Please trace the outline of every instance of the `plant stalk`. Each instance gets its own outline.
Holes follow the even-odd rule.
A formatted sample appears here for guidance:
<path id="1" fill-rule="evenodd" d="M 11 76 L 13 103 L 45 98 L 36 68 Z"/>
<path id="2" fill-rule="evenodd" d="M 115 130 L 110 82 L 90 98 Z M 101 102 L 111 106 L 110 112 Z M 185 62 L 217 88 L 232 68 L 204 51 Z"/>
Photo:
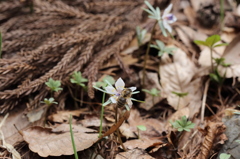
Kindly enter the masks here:
<path id="1" fill-rule="evenodd" d="M 105 100 L 105 97 L 106 93 L 103 93 L 102 102 L 101 114 L 100 118 L 100 122 L 99 133 L 99 137 L 103 136 L 102 135 L 102 125 L 104 112 L 104 108 L 103 104 Z"/>
<path id="2" fill-rule="evenodd" d="M 74 152 L 75 159 L 78 159 L 78 156 L 75 143 L 74 138 L 73 132 L 72 129 L 72 115 L 70 115 L 70 121 L 69 119 L 70 129 L 71 139 Z"/>
<path id="3" fill-rule="evenodd" d="M 143 80 L 142 78 L 143 87 L 145 85 L 145 81 L 146 71 L 146 67 L 149 54 L 150 48 L 151 43 L 153 38 L 154 30 L 156 26 L 158 21 L 156 21 L 152 29 L 149 42 L 147 48 L 146 53 L 144 59 L 143 74 Z"/>
<path id="4" fill-rule="evenodd" d="M 212 72 L 214 72 L 213 59 L 213 48 L 211 46 L 210 50 L 211 58 L 211 64 Z"/>

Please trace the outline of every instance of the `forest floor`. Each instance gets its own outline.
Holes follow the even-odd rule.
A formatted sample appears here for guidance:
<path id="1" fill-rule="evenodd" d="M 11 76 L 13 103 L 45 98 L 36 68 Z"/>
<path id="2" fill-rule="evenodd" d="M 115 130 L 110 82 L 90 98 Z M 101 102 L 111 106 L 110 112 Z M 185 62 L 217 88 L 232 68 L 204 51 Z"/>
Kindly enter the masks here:
<path id="1" fill-rule="evenodd" d="M 230 0 L 226 1 L 210 0 L 150 0 L 146 2 L 141 0 L 0 0 L 0 128 L 0 159 L 40 159 L 45 158 L 74 159 L 155 159 L 217 159 L 239 159 L 240 139 L 240 121 L 239 117 L 240 91 L 240 8 L 239 1 Z"/>

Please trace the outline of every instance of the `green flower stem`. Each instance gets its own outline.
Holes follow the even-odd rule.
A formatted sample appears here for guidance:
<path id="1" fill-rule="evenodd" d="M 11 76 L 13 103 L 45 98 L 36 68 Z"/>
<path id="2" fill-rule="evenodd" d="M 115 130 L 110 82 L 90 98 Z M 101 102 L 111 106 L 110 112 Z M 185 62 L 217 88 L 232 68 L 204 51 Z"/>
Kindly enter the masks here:
<path id="1" fill-rule="evenodd" d="M 78 159 L 78 156 L 75 143 L 74 138 L 73 132 L 72 129 L 72 115 L 70 115 L 70 121 L 69 119 L 70 129 L 71 139 L 74 152 L 75 159 Z"/>
<path id="2" fill-rule="evenodd" d="M 210 50 L 211 58 L 211 64 L 212 72 L 214 72 L 213 59 L 213 48 L 211 46 Z"/>
<path id="3" fill-rule="evenodd" d="M 83 89 L 85 88 L 81 89 L 81 93 L 80 98 L 82 102 L 83 100 L 83 92 L 84 94 Z M 80 103 L 81 108 L 83 105 L 83 103 Z"/>
<path id="4" fill-rule="evenodd" d="M 152 29 L 151 33 L 150 37 L 151 36 L 148 44 L 145 56 L 144 60 L 143 75 L 143 80 L 142 78 L 143 87 L 145 85 L 145 81 L 146 71 L 146 67 L 149 54 L 151 42 L 152 42 L 154 31 L 156 26 L 158 22 L 159 21 L 156 21 Z"/>
<path id="5" fill-rule="evenodd" d="M 179 109 L 180 99 L 180 97 L 178 97 L 178 98 L 177 111 Z"/>
<path id="6" fill-rule="evenodd" d="M 102 102 L 101 114 L 100 121 L 99 135 L 100 138 L 102 135 L 102 125 L 104 112 L 104 108 L 103 104 L 105 100 L 105 97 L 106 93 L 103 93 Z"/>

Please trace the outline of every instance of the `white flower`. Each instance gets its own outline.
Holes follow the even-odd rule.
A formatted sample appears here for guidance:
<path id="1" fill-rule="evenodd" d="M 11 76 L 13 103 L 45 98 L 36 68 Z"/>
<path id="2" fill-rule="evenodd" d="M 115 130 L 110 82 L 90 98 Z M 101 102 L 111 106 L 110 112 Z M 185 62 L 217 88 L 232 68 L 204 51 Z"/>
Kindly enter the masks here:
<path id="1" fill-rule="evenodd" d="M 111 103 L 117 103 L 118 99 L 121 95 L 122 91 L 126 89 L 129 89 L 133 92 L 130 94 L 135 94 L 139 93 L 139 91 L 135 91 L 136 89 L 136 87 L 125 88 L 125 84 L 123 80 L 120 77 L 115 83 L 115 87 L 113 87 L 111 83 L 107 80 L 104 81 L 109 85 L 106 87 L 104 87 L 105 90 L 102 89 L 93 84 L 93 86 L 94 88 L 103 92 L 111 95 L 111 96 L 106 102 L 101 105 L 104 106 L 105 106 Z M 127 97 L 126 100 L 127 105 L 125 105 L 127 110 L 131 110 L 130 109 L 132 106 L 132 101 L 142 102 L 144 102 L 130 97 Z"/>
<path id="2" fill-rule="evenodd" d="M 170 12 L 172 8 L 172 4 L 170 4 L 164 11 L 162 17 L 163 24 L 164 28 L 166 28 L 168 31 L 169 32 L 171 33 L 172 31 L 172 29 L 170 25 L 169 24 L 173 23 L 178 19 L 171 13 Z"/>
<path id="3" fill-rule="evenodd" d="M 124 81 L 120 78 L 116 81 L 115 85 L 116 89 L 111 85 L 110 85 L 106 87 L 105 88 L 106 92 L 111 95 L 110 99 L 112 103 L 117 103 L 117 101 L 119 97 L 120 96 L 122 91 L 125 89 L 125 85 Z M 127 98 L 127 103 L 129 106 L 130 108 L 132 105 L 131 98 Z M 133 93 L 136 89 L 136 87 L 130 87 L 129 89 L 133 90 L 132 91 Z"/>

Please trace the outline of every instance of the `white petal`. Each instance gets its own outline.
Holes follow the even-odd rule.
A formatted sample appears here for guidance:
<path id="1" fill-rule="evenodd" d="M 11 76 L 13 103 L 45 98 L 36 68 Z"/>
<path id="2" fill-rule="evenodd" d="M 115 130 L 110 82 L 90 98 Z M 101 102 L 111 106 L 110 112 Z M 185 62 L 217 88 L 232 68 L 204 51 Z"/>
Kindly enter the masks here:
<path id="1" fill-rule="evenodd" d="M 133 103 L 132 104 L 131 98 L 127 98 L 127 103 L 129 107 L 130 108 L 131 108 Z"/>
<path id="2" fill-rule="evenodd" d="M 171 27 L 167 22 L 165 19 L 163 22 L 164 29 L 165 27 L 168 31 L 170 34 L 172 32 L 172 28 Z"/>
<path id="3" fill-rule="evenodd" d="M 164 11 L 163 16 L 167 15 L 169 12 L 170 14 L 170 12 L 172 8 L 172 4 L 170 4 Z"/>
<path id="4" fill-rule="evenodd" d="M 115 88 L 111 86 L 107 86 L 106 88 L 105 86 L 105 89 L 108 94 L 113 94 L 114 96 L 117 92 Z"/>
<path id="5" fill-rule="evenodd" d="M 132 92 L 136 90 L 138 88 L 134 87 L 130 87 L 129 89 L 133 90 L 132 91 Z"/>
<path id="6" fill-rule="evenodd" d="M 124 81 L 120 78 L 116 81 L 115 86 L 117 90 L 118 91 L 122 91 L 124 89 L 125 85 Z"/>
<path id="7" fill-rule="evenodd" d="M 117 103 L 116 96 L 112 96 L 111 98 L 110 96 L 110 100 L 113 102 L 111 103 Z"/>

